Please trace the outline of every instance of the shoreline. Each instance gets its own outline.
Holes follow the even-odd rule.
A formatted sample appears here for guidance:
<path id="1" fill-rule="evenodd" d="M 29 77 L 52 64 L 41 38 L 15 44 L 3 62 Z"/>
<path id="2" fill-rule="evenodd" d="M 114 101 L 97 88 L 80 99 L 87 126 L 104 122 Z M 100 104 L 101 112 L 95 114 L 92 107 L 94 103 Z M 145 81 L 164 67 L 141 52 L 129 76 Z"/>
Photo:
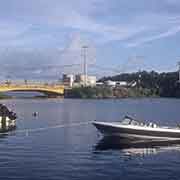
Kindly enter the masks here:
<path id="1" fill-rule="evenodd" d="M 127 99 L 129 98 L 134 99 L 153 98 L 168 98 L 179 99 L 179 97 L 169 96 L 163 96 L 153 93 L 150 89 L 144 88 L 120 88 L 94 87 L 74 87 L 74 88 L 66 90 L 65 91 L 64 96 L 58 96 L 54 95 L 50 96 L 42 95 L 32 96 L 28 97 L 24 96 L 13 96 L 0 93 L 0 100 L 9 99 L 49 99 L 53 98 L 62 99 L 90 99 L 101 100 L 110 99 L 114 100 L 119 99 Z"/>
<path id="2" fill-rule="evenodd" d="M 32 99 L 36 100 L 41 99 L 39 100 L 45 99 L 43 100 L 50 99 L 58 99 L 62 100 L 66 99 L 71 100 L 118 100 L 133 99 L 131 100 L 135 99 L 133 100 L 140 99 L 138 100 L 145 99 L 169 99 L 180 100 L 180 98 L 176 97 L 169 97 L 153 96 L 144 96 L 140 97 L 127 97 L 115 98 L 117 97 L 111 98 L 113 97 L 109 98 L 77 98 L 65 97 L 67 98 L 61 97 L 14 97 L 0 98 L 0 102 L 2 100 L 13 100 L 17 99 L 21 100 L 22 99 L 26 100 L 30 99 L 28 100 L 34 100 Z"/>
<path id="3" fill-rule="evenodd" d="M 69 89 L 65 91 L 64 98 L 81 99 L 117 99 L 132 98 L 136 98 L 153 97 L 160 97 L 159 95 L 152 93 L 149 89 L 135 88 L 124 88 L 120 87 L 116 88 L 102 87 L 74 87 L 76 88 Z"/>

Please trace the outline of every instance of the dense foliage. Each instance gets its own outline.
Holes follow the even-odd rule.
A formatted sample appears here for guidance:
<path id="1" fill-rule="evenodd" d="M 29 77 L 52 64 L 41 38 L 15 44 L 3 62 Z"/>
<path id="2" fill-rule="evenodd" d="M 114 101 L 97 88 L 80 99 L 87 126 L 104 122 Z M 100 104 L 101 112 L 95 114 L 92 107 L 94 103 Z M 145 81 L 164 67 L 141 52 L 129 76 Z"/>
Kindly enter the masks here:
<path id="1" fill-rule="evenodd" d="M 108 80 L 117 81 L 125 81 L 129 82 L 136 81 L 139 88 L 142 88 L 147 90 L 150 91 L 150 94 L 154 94 L 163 97 L 180 97 L 180 84 L 178 81 L 178 72 L 159 73 L 153 71 L 149 72 L 143 71 L 142 72 L 122 74 L 110 77 L 104 77 L 99 81 L 103 82 Z"/>
<path id="2" fill-rule="evenodd" d="M 109 98 L 113 97 L 113 90 L 111 88 L 101 87 L 102 88 L 98 87 L 76 87 L 70 90 L 66 91 L 65 96 L 65 97 L 72 98 Z"/>

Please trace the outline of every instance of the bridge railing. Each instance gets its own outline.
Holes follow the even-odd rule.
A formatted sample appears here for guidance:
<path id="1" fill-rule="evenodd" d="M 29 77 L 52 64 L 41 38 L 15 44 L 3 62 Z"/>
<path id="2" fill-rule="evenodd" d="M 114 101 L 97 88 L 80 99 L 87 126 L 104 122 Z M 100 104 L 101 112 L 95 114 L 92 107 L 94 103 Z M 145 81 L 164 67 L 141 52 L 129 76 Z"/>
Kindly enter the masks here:
<path id="1" fill-rule="evenodd" d="M 28 84 L 30 83 L 26 84 L 8 84 L 2 83 L 4 84 L 0 84 L 0 87 L 64 87 L 64 85 L 62 84 L 37 84 L 39 83 L 33 84 Z"/>
<path id="2" fill-rule="evenodd" d="M 0 84 L 0 92 L 13 91 L 38 91 L 54 93 L 60 94 L 64 94 L 64 89 L 65 89 L 63 85 L 57 84 Z"/>

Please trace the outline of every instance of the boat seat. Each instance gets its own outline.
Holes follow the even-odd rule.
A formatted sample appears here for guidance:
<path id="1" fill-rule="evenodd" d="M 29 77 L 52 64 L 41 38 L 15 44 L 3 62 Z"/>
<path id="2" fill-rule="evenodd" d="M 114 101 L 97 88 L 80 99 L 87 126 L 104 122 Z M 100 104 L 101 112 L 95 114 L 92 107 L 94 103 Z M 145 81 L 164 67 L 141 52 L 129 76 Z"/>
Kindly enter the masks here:
<path id="1" fill-rule="evenodd" d="M 180 129 L 180 124 L 177 124 L 177 128 Z"/>
<path id="2" fill-rule="evenodd" d="M 148 125 L 148 127 L 157 128 L 157 124 L 150 122 Z"/>

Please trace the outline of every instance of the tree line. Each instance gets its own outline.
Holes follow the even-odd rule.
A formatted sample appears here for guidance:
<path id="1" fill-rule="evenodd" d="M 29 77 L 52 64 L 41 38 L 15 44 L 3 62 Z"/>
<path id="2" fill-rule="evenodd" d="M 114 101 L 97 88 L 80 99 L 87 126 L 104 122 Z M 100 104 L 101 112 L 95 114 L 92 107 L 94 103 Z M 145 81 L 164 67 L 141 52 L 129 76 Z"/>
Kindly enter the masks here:
<path id="1" fill-rule="evenodd" d="M 130 73 L 125 73 L 113 76 L 104 77 L 99 80 L 100 82 L 104 82 L 108 80 L 117 81 L 124 81 L 131 82 L 136 81 L 137 83 L 136 89 L 137 88 L 142 88 L 147 89 L 153 93 L 151 94 L 154 94 L 161 97 L 176 97 L 180 98 L 180 87 L 179 76 L 178 72 L 170 72 L 164 73 L 166 72 L 160 73 L 153 71 L 149 72 L 145 71 L 140 71 L 142 72 Z"/>

